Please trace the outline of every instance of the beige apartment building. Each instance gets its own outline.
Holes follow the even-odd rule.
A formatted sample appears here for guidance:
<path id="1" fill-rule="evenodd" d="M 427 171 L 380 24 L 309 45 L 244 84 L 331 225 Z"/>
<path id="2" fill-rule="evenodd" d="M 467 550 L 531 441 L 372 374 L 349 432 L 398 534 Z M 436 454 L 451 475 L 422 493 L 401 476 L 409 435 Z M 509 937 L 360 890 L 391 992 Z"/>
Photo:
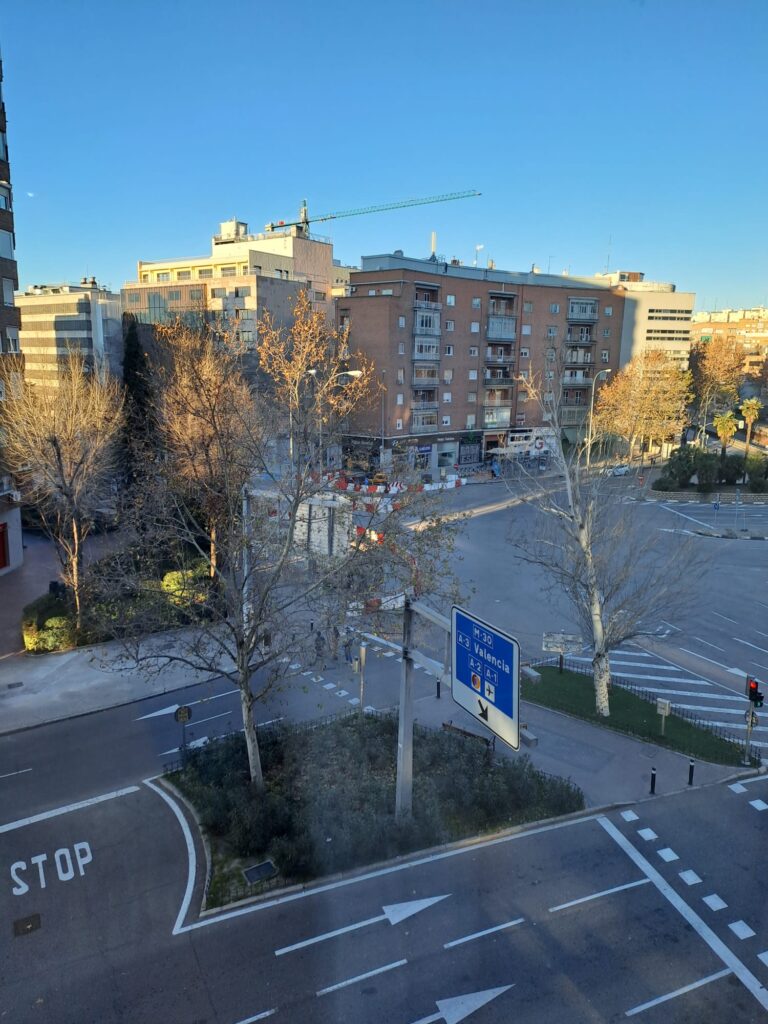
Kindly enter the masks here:
<path id="1" fill-rule="evenodd" d="M 123 355 L 120 296 L 107 290 L 93 278 L 82 278 L 80 284 L 47 284 L 35 285 L 16 295 L 16 302 L 22 316 L 21 349 L 24 358 L 25 378 L 28 383 L 43 387 L 57 388 L 62 360 L 72 351 L 80 352 L 87 367 L 121 377 Z"/>
<path id="2" fill-rule="evenodd" d="M 398 253 L 364 257 L 360 271 L 351 273 L 349 295 L 336 301 L 339 324 L 350 328 L 350 347 L 374 359 L 380 384 L 379 400 L 349 423 L 348 451 L 388 464 L 400 458 L 434 474 L 477 463 L 496 447 L 503 447 L 543 423 L 540 406 L 528 393 L 524 380 L 534 374 L 560 398 L 562 424 L 572 437 L 582 434 L 597 371 L 619 368 L 625 293 L 607 281 L 531 273 L 514 273 L 425 259 L 412 259 Z"/>
<path id="3" fill-rule="evenodd" d="M 759 306 L 746 309 L 726 309 L 715 311 L 704 311 L 694 314 L 691 329 L 691 343 L 707 342 L 720 336 L 739 341 L 744 347 L 744 373 L 751 381 L 750 389 L 764 393 L 768 385 L 768 308 Z"/>

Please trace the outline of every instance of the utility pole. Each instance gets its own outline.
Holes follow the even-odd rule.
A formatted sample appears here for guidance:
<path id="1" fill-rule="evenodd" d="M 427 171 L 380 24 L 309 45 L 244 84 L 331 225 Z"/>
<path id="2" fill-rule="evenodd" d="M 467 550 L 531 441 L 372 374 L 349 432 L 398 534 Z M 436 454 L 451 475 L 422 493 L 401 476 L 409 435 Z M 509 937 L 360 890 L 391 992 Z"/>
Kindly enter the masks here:
<path id="1" fill-rule="evenodd" d="M 595 376 L 592 381 L 590 407 L 589 412 L 587 445 L 586 468 L 588 473 L 590 468 L 592 439 L 592 430 L 595 390 L 595 386 L 597 381 L 604 373 L 606 376 L 612 372 L 611 369 L 601 369 Z"/>
<path id="2" fill-rule="evenodd" d="M 380 450 L 379 469 L 383 472 L 384 464 L 385 438 L 385 402 L 387 390 L 385 382 L 386 374 L 386 369 L 382 369 L 381 415 L 381 443 Z"/>
<path id="3" fill-rule="evenodd" d="M 410 818 L 412 811 L 413 766 L 413 696 L 412 692 L 413 662 L 410 651 L 413 613 L 410 599 L 406 598 L 404 606 L 403 626 L 402 667 L 399 709 L 396 791 L 396 819 Z"/>
<path id="4" fill-rule="evenodd" d="M 360 644 L 359 651 L 360 692 L 360 706 L 361 714 L 364 714 L 364 701 L 365 679 L 365 673 L 367 646 L 366 644 Z"/>

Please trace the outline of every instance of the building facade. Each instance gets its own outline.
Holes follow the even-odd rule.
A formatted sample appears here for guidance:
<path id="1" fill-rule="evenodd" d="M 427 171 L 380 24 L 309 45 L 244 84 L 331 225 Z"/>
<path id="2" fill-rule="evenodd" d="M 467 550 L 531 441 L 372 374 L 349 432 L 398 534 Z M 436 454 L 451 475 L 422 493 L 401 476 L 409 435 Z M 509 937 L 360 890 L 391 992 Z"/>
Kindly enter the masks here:
<path id="1" fill-rule="evenodd" d="M 362 351 L 375 362 L 379 384 L 379 399 L 349 423 L 348 450 L 385 466 L 398 458 L 434 474 L 477 463 L 496 447 L 504 447 L 543 423 L 541 407 L 524 385 L 532 376 L 559 398 L 562 426 L 571 437 L 581 436 L 598 370 L 618 369 L 625 294 L 606 281 L 468 267 L 455 262 L 411 259 L 397 253 L 363 258 L 360 271 L 351 272 L 349 294 L 337 300 L 338 325 L 350 327 L 350 349 Z"/>
<path id="2" fill-rule="evenodd" d="M 0 277 L 2 285 L 2 303 L 0 307 L 0 359 L 3 363 L 0 379 L 0 401 L 6 400 L 6 389 L 13 387 L 21 372 L 22 363 L 19 353 L 20 314 L 15 302 L 15 291 L 19 285 L 15 253 L 15 236 L 9 150 L 8 150 L 6 112 L 2 90 L 3 70 L 0 58 Z M 8 573 L 23 563 L 23 550 L 18 490 L 3 458 L 0 446 L 0 575 Z"/>
<path id="3" fill-rule="evenodd" d="M 120 296 L 98 285 L 95 278 L 83 278 L 79 284 L 54 284 L 34 285 L 15 297 L 22 316 L 21 349 L 24 358 L 25 378 L 28 383 L 38 386 L 54 388 L 58 386 L 61 363 L 70 352 L 79 352 L 88 368 L 122 377 L 122 337 Z"/>
<path id="4" fill-rule="evenodd" d="M 723 337 L 737 341 L 744 347 L 744 373 L 748 379 L 745 389 L 745 395 L 748 391 L 765 395 L 768 390 L 768 308 L 759 306 L 746 309 L 727 309 L 716 311 L 704 311 L 694 314 L 691 329 L 691 343 L 708 342 L 717 337 Z"/>

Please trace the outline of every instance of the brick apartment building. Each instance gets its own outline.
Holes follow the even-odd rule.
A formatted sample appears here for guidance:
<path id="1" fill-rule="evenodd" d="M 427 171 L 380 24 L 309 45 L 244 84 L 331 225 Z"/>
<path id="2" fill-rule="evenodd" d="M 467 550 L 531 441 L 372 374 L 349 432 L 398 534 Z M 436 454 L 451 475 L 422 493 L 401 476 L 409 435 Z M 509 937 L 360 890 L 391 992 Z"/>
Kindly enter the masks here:
<path id="1" fill-rule="evenodd" d="M 618 368 L 625 293 L 608 281 L 531 273 L 513 273 L 438 261 L 407 258 L 399 253 L 362 258 L 361 271 L 351 273 L 349 295 L 336 301 L 339 325 L 350 325 L 350 349 L 362 351 L 375 361 L 380 385 L 378 400 L 349 423 L 348 450 L 386 465 L 399 458 L 433 473 L 478 463 L 491 451 L 542 425 L 541 408 L 515 376 L 537 375 L 560 396 L 562 425 L 572 438 L 582 432 L 597 371 Z"/>

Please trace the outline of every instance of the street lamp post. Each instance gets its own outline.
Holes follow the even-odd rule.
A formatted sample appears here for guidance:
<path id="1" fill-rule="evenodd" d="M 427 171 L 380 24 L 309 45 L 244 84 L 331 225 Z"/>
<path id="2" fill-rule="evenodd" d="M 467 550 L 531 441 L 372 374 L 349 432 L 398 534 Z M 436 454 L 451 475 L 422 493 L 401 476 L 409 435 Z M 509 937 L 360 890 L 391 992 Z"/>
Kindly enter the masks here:
<path id="1" fill-rule="evenodd" d="M 321 474 L 323 470 L 322 427 L 322 407 L 319 403 L 318 410 L 318 454 L 319 470 Z M 327 379 L 331 382 L 344 378 L 358 379 L 362 374 L 362 370 L 349 369 L 336 372 Z M 307 375 L 311 376 L 317 386 L 319 378 L 319 371 L 314 368 L 307 370 Z"/>
<path id="2" fill-rule="evenodd" d="M 613 371 L 609 368 L 599 370 L 592 381 L 590 405 L 588 425 L 586 466 L 587 472 L 589 472 L 591 459 L 592 433 L 593 412 L 594 406 L 595 386 L 597 381 L 601 375 L 608 375 Z"/>
<path id="3" fill-rule="evenodd" d="M 385 399 L 387 390 L 385 380 L 387 370 L 382 368 L 381 373 L 382 377 L 381 394 L 381 440 L 379 466 L 380 470 L 383 471 L 384 463 L 385 439 Z"/>

